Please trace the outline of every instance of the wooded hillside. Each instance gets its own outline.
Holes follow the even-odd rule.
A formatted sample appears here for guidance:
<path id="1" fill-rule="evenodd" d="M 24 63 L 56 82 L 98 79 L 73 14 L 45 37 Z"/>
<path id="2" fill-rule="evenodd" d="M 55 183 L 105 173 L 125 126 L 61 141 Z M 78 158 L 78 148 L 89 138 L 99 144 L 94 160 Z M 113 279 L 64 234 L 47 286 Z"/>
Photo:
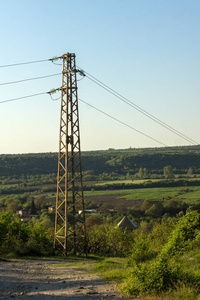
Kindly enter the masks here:
<path id="1" fill-rule="evenodd" d="M 191 146 L 189 147 L 156 148 L 136 149 L 131 149 L 117 150 L 111 149 L 104 151 L 98 151 L 82 152 L 82 166 L 86 176 L 89 174 L 98 176 L 103 173 L 125 175 L 129 172 L 132 175 L 138 172 L 140 168 L 146 168 L 149 173 L 163 174 L 163 168 L 169 165 L 173 167 L 174 174 L 185 174 L 190 167 L 194 175 L 200 173 L 200 146 Z M 0 156 L 0 176 L 16 176 L 27 175 L 44 174 L 57 173 L 57 153 L 40 153 L 36 154 L 1 155 Z"/>

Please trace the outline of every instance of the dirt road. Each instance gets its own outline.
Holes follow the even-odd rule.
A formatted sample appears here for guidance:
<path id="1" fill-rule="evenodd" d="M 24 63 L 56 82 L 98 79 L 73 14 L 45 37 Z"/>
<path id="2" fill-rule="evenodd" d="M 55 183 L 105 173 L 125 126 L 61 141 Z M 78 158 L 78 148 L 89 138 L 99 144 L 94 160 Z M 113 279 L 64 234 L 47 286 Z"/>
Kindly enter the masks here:
<path id="1" fill-rule="evenodd" d="M 70 266 L 59 267 L 55 267 L 54 264 L 62 263 L 64 262 L 53 260 L 38 260 L 34 261 L 30 260 L 18 261 L 8 261 L 0 263 L 0 299 L 11 299 L 9 298 L 28 300 L 41 299 L 45 300 L 50 299 L 57 299 L 62 300 L 66 299 L 79 300 L 86 300 L 93 299 L 97 300 L 110 299 L 116 300 L 121 299 L 131 299 L 122 296 L 117 292 L 116 285 L 114 284 L 103 281 L 100 277 L 94 274 L 90 274 L 85 268 L 81 268 L 74 264 L 73 266 L 73 261 L 68 261 Z"/>

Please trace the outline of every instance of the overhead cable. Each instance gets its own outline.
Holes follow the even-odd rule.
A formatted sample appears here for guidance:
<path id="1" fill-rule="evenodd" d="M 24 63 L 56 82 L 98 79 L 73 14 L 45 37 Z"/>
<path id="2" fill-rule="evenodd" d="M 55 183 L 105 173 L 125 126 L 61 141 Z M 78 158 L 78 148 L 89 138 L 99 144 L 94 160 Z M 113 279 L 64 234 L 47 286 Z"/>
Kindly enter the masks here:
<path id="1" fill-rule="evenodd" d="M 88 73 L 84 70 L 86 77 L 104 89 L 119 99 L 125 103 L 138 111 L 152 120 L 168 130 L 177 135 L 188 142 L 192 144 L 198 144 L 198 143 L 177 130 L 167 124 L 151 114 L 146 111 L 134 103 L 117 92 L 97 79 L 95 77 Z"/>
<path id="2" fill-rule="evenodd" d="M 53 62 L 58 59 L 63 58 L 61 57 L 53 57 L 53 58 L 41 60 L 34 61 L 24 62 L 11 64 L 5 65 L 0 65 L 0 68 L 14 67 L 17 66 L 31 64 L 45 62 L 49 61 Z"/>
<path id="3" fill-rule="evenodd" d="M 164 146 L 168 146 L 167 145 L 148 135 L 138 130 L 122 121 L 101 110 L 83 100 L 79 98 L 79 102 L 80 101 L 91 107 L 96 110 L 107 116 L 121 124 L 141 134 L 146 137 L 147 137 L 152 140 L 155 141 L 160 144 Z M 18 101 L 24 99 L 29 98 L 46 94 L 48 94 L 50 95 L 52 100 L 55 101 L 61 98 L 59 96 L 57 99 L 53 99 L 52 96 L 56 91 L 60 91 L 60 88 L 56 88 L 58 89 L 53 89 L 47 92 L 43 92 L 30 95 L 14 98 L 1 101 L 0 100 L 0 104 L 1 104 L 14 101 Z"/>
<path id="4" fill-rule="evenodd" d="M 46 92 L 43 92 L 35 94 L 24 96 L 16 98 L 9 99 L 1 101 L 0 100 L 0 104 L 6 103 L 9 102 L 16 101 L 24 99 L 33 97 L 42 95 L 47 94 L 51 95 L 53 92 L 51 92 L 56 90 L 54 89 L 54 90 Z M 57 90 L 59 90 L 59 89 L 55 89 Z"/>
<path id="5" fill-rule="evenodd" d="M 182 138 L 192 144 L 198 144 L 198 143 L 180 132 L 167 124 L 151 114 L 141 108 L 135 104 L 131 101 L 121 95 L 113 90 L 102 83 L 95 79 L 90 78 L 87 76 L 90 80 L 94 82 L 122 101 L 128 105 L 132 107 L 138 111 L 152 120 L 168 130 Z M 89 76 L 91 76 L 90 74 Z"/>
<path id="6" fill-rule="evenodd" d="M 31 78 L 19 80 L 10 82 L 0 83 L 0 86 L 14 84 L 28 81 L 42 79 L 51 77 L 61 75 L 61 73 L 58 73 L 54 74 L 43 76 Z"/>
<path id="7" fill-rule="evenodd" d="M 103 111 L 90 104 L 79 98 L 79 102 L 80 101 L 94 109 L 98 111 L 112 119 L 135 131 L 154 141 L 155 141 L 160 144 L 167 147 L 167 145 L 148 135 L 140 131 L 129 125 L 118 119 Z"/>

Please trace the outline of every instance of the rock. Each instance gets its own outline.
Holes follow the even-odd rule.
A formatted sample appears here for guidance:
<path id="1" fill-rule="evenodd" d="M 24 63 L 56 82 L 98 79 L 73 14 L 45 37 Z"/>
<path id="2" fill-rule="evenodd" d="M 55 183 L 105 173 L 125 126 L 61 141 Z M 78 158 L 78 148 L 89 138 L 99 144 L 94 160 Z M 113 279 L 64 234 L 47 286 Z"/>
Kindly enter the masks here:
<path id="1" fill-rule="evenodd" d="M 96 291 L 90 291 L 85 294 L 91 295 L 96 294 L 100 294 Z"/>

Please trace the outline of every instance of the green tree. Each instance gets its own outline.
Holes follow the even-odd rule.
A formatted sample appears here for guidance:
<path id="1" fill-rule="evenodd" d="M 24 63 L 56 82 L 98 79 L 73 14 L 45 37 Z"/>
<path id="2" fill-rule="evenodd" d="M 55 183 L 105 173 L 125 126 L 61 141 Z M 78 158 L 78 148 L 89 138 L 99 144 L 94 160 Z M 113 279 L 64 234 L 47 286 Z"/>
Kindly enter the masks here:
<path id="1" fill-rule="evenodd" d="M 148 178 L 148 172 L 146 168 L 143 168 L 143 178 Z"/>
<path id="2" fill-rule="evenodd" d="M 163 207 L 162 203 L 158 202 L 154 204 L 147 210 L 145 212 L 146 215 L 151 217 L 154 218 L 158 218 L 162 216 L 163 208 Z"/>
<path id="3" fill-rule="evenodd" d="M 45 197 L 46 196 L 39 196 L 37 197 L 36 197 L 34 201 L 35 205 L 37 208 L 38 209 L 40 210 L 43 203 L 44 203 Z"/>
<path id="4" fill-rule="evenodd" d="M 172 199 L 169 200 L 165 206 L 165 208 L 166 212 L 170 214 L 171 215 L 175 216 L 180 210 L 180 201 L 177 200 L 172 198 Z"/>
<path id="5" fill-rule="evenodd" d="M 7 209 L 9 211 L 13 213 L 16 213 L 17 209 L 18 211 L 19 206 L 19 202 L 16 200 L 14 200 L 8 204 Z"/>
<path id="6" fill-rule="evenodd" d="M 163 257 L 167 256 L 172 257 L 175 255 L 178 255 L 191 249 L 193 245 L 195 239 L 198 234 L 199 234 L 200 230 L 200 215 L 198 212 L 194 211 L 189 213 L 188 213 L 180 219 L 176 225 L 168 242 L 163 249 L 160 255 Z"/>
<path id="7" fill-rule="evenodd" d="M 188 286 L 198 290 L 200 280 L 199 275 L 183 269 L 177 259 L 182 254 L 192 249 L 199 239 L 200 225 L 200 215 L 196 212 L 191 212 L 181 218 L 175 226 L 169 239 L 161 251 L 157 256 L 150 264 L 144 263 L 135 265 L 131 273 L 126 289 L 129 293 L 134 295 L 142 293 L 149 294 L 157 294 L 177 288 L 178 285 L 184 285 L 184 288 Z M 149 248 L 142 244 L 140 248 L 143 250 L 146 260 L 146 255 Z M 137 255 L 135 259 L 138 259 Z M 192 297 L 191 299 L 197 299 Z"/>
<path id="8" fill-rule="evenodd" d="M 131 234 L 125 233 L 124 230 L 119 229 L 121 228 L 115 228 L 111 225 L 105 223 L 98 226 L 98 225 L 93 226 L 93 227 L 88 233 L 87 237 L 88 253 L 112 254 L 123 254 L 131 249 L 131 246 L 134 240 L 133 239 L 133 235 Z"/>
<path id="9" fill-rule="evenodd" d="M 116 205 L 116 209 L 118 213 L 122 213 L 127 211 L 127 207 L 125 203 L 119 203 Z"/>
<path id="10" fill-rule="evenodd" d="M 141 211 L 144 212 L 149 209 L 150 209 L 150 207 L 154 204 L 149 200 L 144 200 L 144 201 L 141 207 Z"/>
<path id="11" fill-rule="evenodd" d="M 53 236 L 52 231 L 49 230 L 50 223 L 45 224 L 44 219 L 42 222 L 33 218 L 32 221 L 25 223 L 20 220 L 15 214 L 8 213 L 2 212 L 4 213 L 0 213 L 0 254 L 6 254 L 13 253 L 16 255 L 27 255 L 32 254 L 39 255 L 43 254 L 44 255 L 52 254 Z"/>
<path id="12" fill-rule="evenodd" d="M 130 172 L 127 172 L 126 177 L 127 180 L 130 180 L 131 178 Z"/>
<path id="13" fill-rule="evenodd" d="M 166 178 L 173 178 L 174 177 L 173 170 L 172 166 L 168 165 L 169 166 L 165 166 L 163 170 L 164 176 Z"/>
<path id="14" fill-rule="evenodd" d="M 140 227 L 139 227 L 141 231 L 143 236 L 144 236 L 148 235 L 151 231 L 153 226 L 152 222 L 148 222 L 144 220 L 140 222 Z"/>
<path id="15" fill-rule="evenodd" d="M 104 202 L 100 208 L 100 210 L 102 210 L 104 212 L 109 212 L 109 211 L 114 209 L 114 205 L 113 204 L 108 202 Z"/>
<path id="16" fill-rule="evenodd" d="M 143 168 L 140 168 L 138 174 L 136 175 L 140 178 L 143 178 L 144 177 Z"/>
<path id="17" fill-rule="evenodd" d="M 187 172 L 187 176 L 192 177 L 193 173 L 193 172 L 192 168 L 189 168 Z"/>
<path id="18" fill-rule="evenodd" d="M 87 218 L 86 219 L 86 223 L 85 221 L 86 225 L 87 231 L 91 230 L 93 227 L 93 226 L 102 224 L 102 220 L 100 216 L 94 215 L 92 215 Z"/>
<path id="19" fill-rule="evenodd" d="M 36 215 L 37 213 L 34 201 L 34 199 L 32 199 L 31 207 L 30 212 L 31 215 Z"/>

